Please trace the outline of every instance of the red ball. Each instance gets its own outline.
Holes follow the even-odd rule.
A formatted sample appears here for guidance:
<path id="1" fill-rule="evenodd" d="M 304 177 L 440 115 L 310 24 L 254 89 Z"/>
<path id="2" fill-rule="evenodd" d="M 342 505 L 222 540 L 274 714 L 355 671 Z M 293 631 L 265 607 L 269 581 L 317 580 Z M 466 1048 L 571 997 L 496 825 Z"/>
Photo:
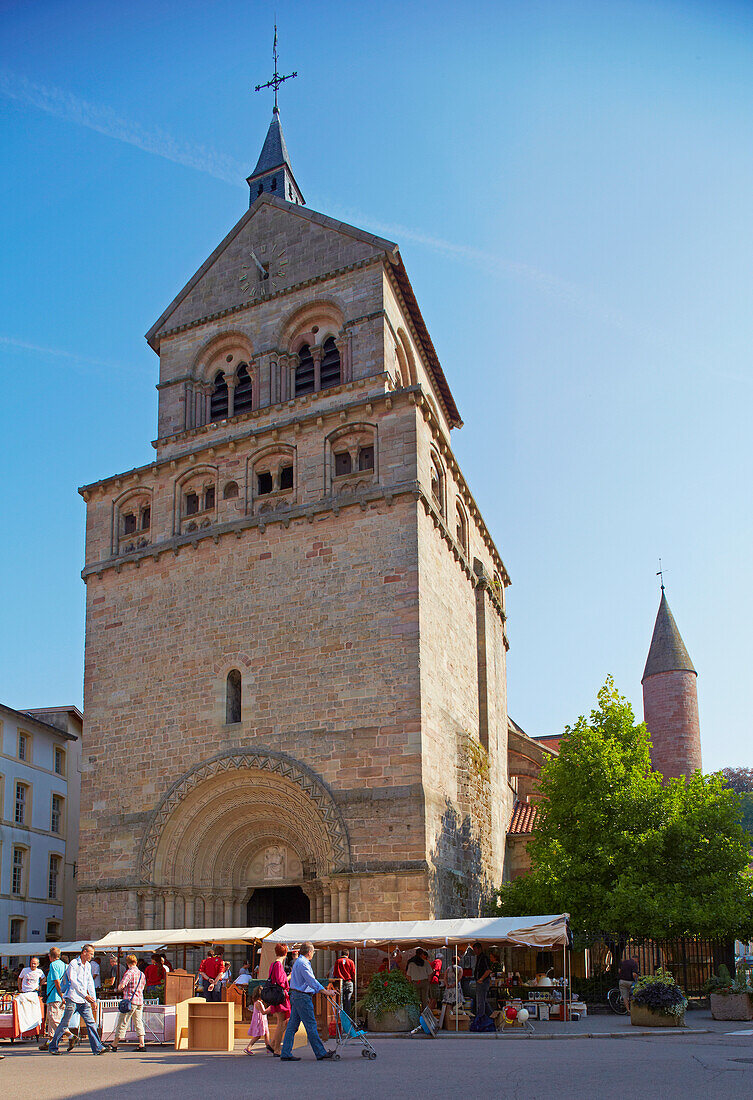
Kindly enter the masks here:
<path id="1" fill-rule="evenodd" d="M 511 1005 L 508 1005 L 505 1009 L 505 1016 L 508 1020 L 512 1021 L 516 1019 L 517 1015 L 517 1009 Z"/>

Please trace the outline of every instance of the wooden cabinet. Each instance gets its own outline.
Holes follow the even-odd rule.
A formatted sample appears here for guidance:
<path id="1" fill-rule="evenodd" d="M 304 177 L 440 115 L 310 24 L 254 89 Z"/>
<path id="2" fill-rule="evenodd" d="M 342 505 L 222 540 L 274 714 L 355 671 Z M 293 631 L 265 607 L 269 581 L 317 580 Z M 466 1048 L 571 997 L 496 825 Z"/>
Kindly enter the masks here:
<path id="1" fill-rule="evenodd" d="M 188 1011 L 187 1044 L 188 1050 L 233 1051 L 235 1043 L 234 1030 L 234 1004 L 227 1002 L 208 1002 L 200 1000 L 190 1000 L 187 1005 Z"/>
<path id="2" fill-rule="evenodd" d="M 165 981 L 165 1004 L 176 1004 L 193 996 L 195 976 L 187 971 L 180 969 L 174 969 L 167 973 Z"/>

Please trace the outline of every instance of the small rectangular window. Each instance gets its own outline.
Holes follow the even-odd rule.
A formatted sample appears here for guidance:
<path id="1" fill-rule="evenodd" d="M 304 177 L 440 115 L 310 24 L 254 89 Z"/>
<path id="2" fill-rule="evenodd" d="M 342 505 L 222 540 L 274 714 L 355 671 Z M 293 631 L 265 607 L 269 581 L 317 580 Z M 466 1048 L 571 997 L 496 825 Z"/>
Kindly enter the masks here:
<path id="1" fill-rule="evenodd" d="M 335 476 L 343 476 L 351 473 L 352 465 L 351 455 L 347 452 L 335 453 Z"/>
<path id="2" fill-rule="evenodd" d="M 27 735 L 23 733 L 18 733 L 18 759 L 22 761 L 27 761 L 28 757 L 28 739 Z"/>
<path id="3" fill-rule="evenodd" d="M 15 796 L 15 811 L 14 820 L 16 825 L 25 825 L 26 821 L 26 809 L 27 787 L 21 783 L 16 783 Z"/>
<path id="4" fill-rule="evenodd" d="M 271 493 L 273 490 L 273 481 L 271 472 L 264 472 L 257 475 L 258 495 L 265 495 Z"/>
<path id="5" fill-rule="evenodd" d="M 60 747 L 54 747 L 54 772 L 61 776 L 65 775 L 65 753 Z"/>
<path id="6" fill-rule="evenodd" d="M 148 530 L 150 527 L 150 507 L 144 507 L 141 512 L 141 530 Z"/>
<path id="7" fill-rule="evenodd" d="M 60 857 L 56 855 L 50 855 L 49 862 L 48 891 L 48 898 L 55 901 L 58 897 L 58 882 L 60 866 Z"/>
<path id="8" fill-rule="evenodd" d="M 373 471 L 374 467 L 374 450 L 373 446 L 369 446 L 360 448 L 359 457 L 359 471 Z"/>
<path id="9" fill-rule="evenodd" d="M 60 924 L 56 921 L 48 921 L 46 927 L 46 942 L 55 942 L 60 940 Z"/>
<path id="10" fill-rule="evenodd" d="M 215 505 L 215 488 L 212 486 L 206 489 L 204 499 L 204 509 L 207 510 L 213 509 Z"/>
<path id="11" fill-rule="evenodd" d="M 124 515 L 124 534 L 128 535 L 136 531 L 137 523 L 135 514 L 130 514 Z"/>
<path id="12" fill-rule="evenodd" d="M 16 896 L 22 896 L 24 883 L 24 859 L 25 853 L 23 848 L 14 848 L 13 851 L 11 893 Z M 11 942 L 20 942 L 18 939 Z"/>
<path id="13" fill-rule="evenodd" d="M 280 471 L 280 490 L 289 490 L 293 488 L 293 465 L 282 467 Z"/>
<path id="14" fill-rule="evenodd" d="M 185 499 L 185 510 L 187 515 L 193 515 L 198 513 L 199 509 L 199 496 L 195 493 L 187 493 Z"/>
<path id="15" fill-rule="evenodd" d="M 61 796 L 53 794 L 51 806 L 51 832 L 58 834 L 62 833 L 63 805 L 63 800 Z"/>
<path id="16" fill-rule="evenodd" d="M 12 918 L 10 921 L 9 938 L 9 942 L 14 943 L 21 943 L 23 940 L 24 922 L 24 918 Z"/>

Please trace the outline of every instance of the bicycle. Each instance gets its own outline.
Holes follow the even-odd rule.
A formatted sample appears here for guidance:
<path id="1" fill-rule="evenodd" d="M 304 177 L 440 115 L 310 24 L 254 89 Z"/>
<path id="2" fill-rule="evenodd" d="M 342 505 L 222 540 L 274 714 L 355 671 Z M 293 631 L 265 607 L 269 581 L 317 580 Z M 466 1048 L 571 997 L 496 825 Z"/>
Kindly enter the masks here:
<path id="1" fill-rule="evenodd" d="M 619 987 L 614 987 L 607 992 L 607 1002 L 612 1012 L 619 1015 L 626 1015 L 628 1011 L 621 994 Z"/>

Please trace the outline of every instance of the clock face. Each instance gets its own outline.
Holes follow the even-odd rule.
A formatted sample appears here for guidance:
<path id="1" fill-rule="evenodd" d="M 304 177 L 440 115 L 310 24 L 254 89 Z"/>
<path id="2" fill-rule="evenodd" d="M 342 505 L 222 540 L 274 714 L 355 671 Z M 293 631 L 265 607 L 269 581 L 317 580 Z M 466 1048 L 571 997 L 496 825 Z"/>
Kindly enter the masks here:
<path id="1" fill-rule="evenodd" d="M 270 246 L 263 244 L 249 249 L 247 260 L 241 267 L 239 280 L 242 291 L 252 299 L 257 299 L 278 290 L 284 277 L 287 266 L 286 250 L 280 245 L 276 243 Z"/>

